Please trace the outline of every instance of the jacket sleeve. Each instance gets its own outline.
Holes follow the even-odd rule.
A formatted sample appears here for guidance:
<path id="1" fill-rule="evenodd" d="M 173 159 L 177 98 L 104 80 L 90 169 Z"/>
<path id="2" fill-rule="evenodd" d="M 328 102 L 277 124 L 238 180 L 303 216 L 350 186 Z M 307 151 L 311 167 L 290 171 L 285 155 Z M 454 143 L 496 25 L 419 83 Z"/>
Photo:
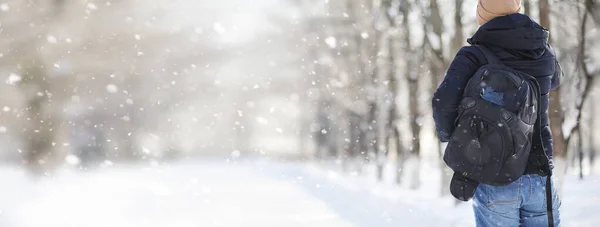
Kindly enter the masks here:
<path id="1" fill-rule="evenodd" d="M 546 155 L 549 159 L 549 162 L 550 168 L 553 168 L 553 140 L 550 126 L 548 125 L 544 125 L 546 126 L 542 126 L 541 132 L 543 147 L 544 145 L 544 151 Z"/>
<path id="2" fill-rule="evenodd" d="M 475 47 L 467 46 L 460 49 L 451 63 L 447 72 L 442 82 L 433 96 L 432 103 L 433 116 L 438 136 L 441 142 L 448 142 L 455 127 L 455 121 L 458 115 L 457 108 L 462 98 L 463 92 L 469 80 L 476 72 L 482 64 L 480 63 L 478 59 L 482 59 L 476 56 L 475 51 L 480 54 L 478 50 L 475 50 Z"/>
<path id="3" fill-rule="evenodd" d="M 563 78 L 563 74 L 564 74 L 560 65 L 557 60 L 555 63 L 555 67 L 556 69 L 554 74 L 551 80 L 551 89 L 553 90 L 559 87 L 561 83 L 561 79 Z"/>
<path id="4" fill-rule="evenodd" d="M 553 168 L 553 139 L 551 129 L 547 121 L 546 124 L 542 125 L 541 133 L 543 144 L 545 150 L 544 150 L 549 159 L 550 163 L 550 167 Z M 552 77 L 550 87 L 552 91 L 557 88 L 561 85 L 561 81 L 563 77 L 564 73 L 557 59 L 555 59 L 555 71 Z M 548 44 L 548 48 L 555 57 L 556 58 L 555 52 L 552 47 Z M 542 115 L 548 117 L 548 113 L 547 111 Z M 547 97 L 545 98 L 548 100 L 550 99 Z"/>
<path id="5" fill-rule="evenodd" d="M 551 52 L 554 57 L 555 55 L 555 71 L 551 79 L 551 89 L 553 90 L 559 87 L 564 74 L 560 65 L 557 59 L 556 60 L 556 55 L 554 50 L 548 43 L 548 47 L 547 49 Z"/>

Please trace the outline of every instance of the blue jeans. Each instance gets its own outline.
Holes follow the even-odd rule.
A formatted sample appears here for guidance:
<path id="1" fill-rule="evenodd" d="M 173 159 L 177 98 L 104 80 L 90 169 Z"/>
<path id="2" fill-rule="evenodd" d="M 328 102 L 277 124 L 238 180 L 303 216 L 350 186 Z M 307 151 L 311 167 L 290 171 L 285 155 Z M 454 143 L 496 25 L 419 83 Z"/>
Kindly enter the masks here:
<path id="1" fill-rule="evenodd" d="M 546 182 L 546 177 L 542 177 L 537 175 L 524 175 L 514 182 L 505 186 L 495 186 L 480 184 L 477 188 L 473 200 L 473 205 L 477 227 L 503 226 L 522 226 L 529 227 L 548 226 L 548 221 L 546 205 L 546 194 L 545 190 Z M 553 181 L 552 186 L 553 202 L 552 200 L 553 210 L 554 226 L 558 227 L 560 223 L 559 210 L 561 203 Z"/>

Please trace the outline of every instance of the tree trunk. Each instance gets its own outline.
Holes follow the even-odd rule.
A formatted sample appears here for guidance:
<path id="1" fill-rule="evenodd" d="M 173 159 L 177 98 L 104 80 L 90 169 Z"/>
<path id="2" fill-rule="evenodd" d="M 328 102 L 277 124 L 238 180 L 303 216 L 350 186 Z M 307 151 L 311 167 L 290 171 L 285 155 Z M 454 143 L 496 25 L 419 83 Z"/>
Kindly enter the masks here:
<path id="1" fill-rule="evenodd" d="M 538 4 L 539 10 L 539 15 L 540 25 L 548 29 L 550 29 L 550 13 L 549 0 L 539 0 L 539 6 Z"/>
<path id="2" fill-rule="evenodd" d="M 348 137 L 349 139 L 348 143 L 349 147 L 349 159 L 347 160 L 351 165 L 352 169 L 350 170 L 354 171 L 358 169 L 360 160 L 359 161 L 360 153 L 360 149 L 359 145 L 360 137 L 360 126 L 361 120 L 359 116 L 355 113 L 351 111 L 348 111 L 349 119 L 349 133 Z"/>
<path id="3" fill-rule="evenodd" d="M 584 170 L 583 163 L 584 156 L 583 145 L 583 138 L 582 140 L 583 135 L 582 130 L 578 130 L 577 136 L 578 138 L 577 143 L 579 166 L 579 176 L 582 181 L 583 179 L 583 168 Z"/>
<path id="4" fill-rule="evenodd" d="M 44 174 L 49 168 L 52 163 L 50 163 L 53 150 L 57 135 L 58 127 L 54 122 L 59 122 L 55 119 L 50 101 L 48 95 L 50 87 L 49 83 L 45 74 L 44 69 L 37 65 L 42 63 L 34 60 L 25 64 L 32 64 L 25 67 L 23 71 L 23 81 L 21 85 L 23 91 L 28 98 L 26 112 L 29 123 L 23 133 L 26 148 L 25 153 L 25 161 L 26 165 L 34 176 Z"/>
<path id="5" fill-rule="evenodd" d="M 523 0 L 523 4 L 524 14 L 530 16 L 531 16 L 531 0 Z"/>
<path id="6" fill-rule="evenodd" d="M 412 136 L 410 151 L 412 157 L 416 163 L 414 167 L 412 181 L 410 187 L 414 189 L 418 188 L 420 184 L 419 179 L 419 164 L 418 164 L 420 157 L 420 134 L 421 130 L 420 119 L 421 117 L 419 109 L 418 88 L 418 77 L 413 73 L 412 75 L 410 72 L 411 67 L 407 67 L 406 74 L 408 76 L 409 88 L 409 108 L 410 124 Z M 413 64 L 409 63 L 406 65 L 410 66 Z M 409 62 L 411 60 L 406 60 Z"/>
<path id="7" fill-rule="evenodd" d="M 590 105 L 590 112 L 589 117 L 590 115 L 590 121 L 588 133 L 589 139 L 589 161 L 590 167 L 592 171 L 589 172 L 594 173 L 595 169 L 596 170 L 595 166 L 595 162 L 597 149 L 596 137 L 597 135 L 593 132 L 595 132 L 597 127 L 596 122 L 596 106 L 594 105 Z M 597 97 L 597 93 L 592 95 L 592 99 L 591 97 L 590 103 L 596 103 Z"/>
<path id="8" fill-rule="evenodd" d="M 380 110 L 377 99 L 378 94 L 376 92 L 379 86 L 379 79 L 378 81 L 379 71 L 378 66 L 376 62 L 379 60 L 379 53 L 381 45 L 382 32 L 374 28 L 368 39 L 370 42 L 367 43 L 366 48 L 368 55 L 366 60 L 372 62 L 365 64 L 368 77 L 367 76 L 368 81 L 364 84 L 369 84 L 372 89 L 369 91 L 374 93 L 367 94 L 369 105 L 369 111 L 367 119 L 368 128 L 367 139 L 369 145 L 368 152 L 372 154 L 366 155 L 369 157 L 373 157 L 375 162 L 377 175 L 377 180 L 383 180 L 384 163 L 381 159 L 380 152 L 380 143 L 378 115 Z M 376 14 L 381 10 L 373 8 L 373 2 L 370 0 L 366 7 Z M 374 17 L 369 25 L 372 26 L 376 26 L 376 21 Z"/>
<path id="9" fill-rule="evenodd" d="M 462 11 L 464 0 L 455 0 L 455 8 L 454 19 L 455 29 L 454 27 L 455 34 L 452 41 L 452 53 L 456 52 L 462 47 L 465 42 L 463 33 L 462 12 Z M 439 75 L 435 75 L 439 77 L 443 77 Z"/>
<path id="10" fill-rule="evenodd" d="M 368 153 L 369 149 L 368 142 L 368 117 L 366 120 L 364 117 L 360 119 L 359 138 L 358 146 L 360 147 L 360 151 L 361 167 L 360 171 L 362 172 L 363 170 L 363 166 L 369 163 L 369 158 Z"/>
<path id="11" fill-rule="evenodd" d="M 398 82 L 396 72 L 395 47 L 395 36 L 391 35 L 389 36 L 388 57 L 389 73 L 388 77 L 390 89 L 390 107 L 388 117 L 388 121 L 387 144 L 389 149 L 391 141 L 395 142 L 394 146 L 396 150 L 397 157 L 396 158 L 396 183 L 400 184 L 402 180 L 402 176 L 403 172 L 402 170 L 405 159 L 404 148 L 401 142 L 400 134 L 399 130 L 396 125 L 398 117 L 398 110 L 396 100 L 398 96 Z"/>
<path id="12" fill-rule="evenodd" d="M 347 162 L 349 155 L 348 156 L 349 150 L 349 139 L 350 141 L 349 135 L 350 127 L 349 129 L 350 121 L 347 109 L 341 109 L 339 115 L 337 119 L 338 125 L 338 132 L 337 139 L 338 143 L 337 148 L 338 146 L 338 152 L 337 156 L 342 162 L 342 171 L 346 173 L 349 169 L 348 162 Z"/>
<path id="13" fill-rule="evenodd" d="M 464 45 L 465 41 L 463 32 L 462 13 L 463 6 L 464 0 L 455 0 L 455 10 L 454 17 L 455 29 L 455 34 L 452 40 L 452 46 L 451 53 L 456 53 Z M 438 149 L 439 158 L 440 178 L 440 192 L 442 196 L 448 195 L 450 194 L 449 187 L 453 172 L 445 163 L 443 160 L 443 156 L 445 148 L 447 144 L 438 143 L 440 144 L 435 148 Z M 435 93 L 435 90 L 443 78 L 444 72 L 447 68 L 448 61 L 443 61 L 441 69 L 432 64 L 432 70 L 434 81 L 435 82 L 431 89 L 431 94 Z"/>
<path id="14" fill-rule="evenodd" d="M 385 156 L 383 157 L 387 158 L 391 147 L 391 142 L 396 134 L 395 131 L 395 122 L 397 118 L 397 109 L 395 101 L 397 94 L 396 67 L 394 45 L 394 37 L 393 31 L 396 25 L 395 20 L 395 16 L 389 13 L 385 13 L 388 24 L 388 27 L 385 31 L 383 41 L 388 44 L 384 48 L 382 45 L 382 49 L 387 49 L 386 54 L 387 59 L 386 60 L 388 68 L 387 80 L 388 84 L 388 91 L 387 95 L 389 95 L 385 101 L 389 100 L 390 104 L 388 111 L 386 126 L 384 126 L 384 139 L 383 137 L 384 144 L 382 144 Z M 382 12 L 388 12 L 398 9 L 393 8 L 392 0 L 383 0 L 380 6 Z M 378 169 L 378 171 L 383 171 L 383 161 L 385 161 L 381 155 L 378 159 L 381 164 Z M 395 146 L 396 151 L 398 151 L 399 147 Z M 396 175 L 396 180 L 398 180 L 398 172 Z"/>
<path id="15" fill-rule="evenodd" d="M 373 157 L 377 160 L 375 160 L 377 168 L 377 179 L 382 181 L 383 177 L 383 167 L 382 163 L 379 158 L 379 151 L 378 132 L 377 127 L 378 129 L 377 118 L 377 106 L 376 101 L 372 100 L 369 104 L 369 137 L 370 149 L 373 153 Z"/>
<path id="16" fill-rule="evenodd" d="M 448 69 L 448 62 L 444 55 L 444 45 L 443 41 L 444 25 L 441 14 L 439 5 L 437 0 L 431 0 L 429 3 L 429 8 L 423 8 L 424 12 L 430 11 L 430 14 L 424 13 L 424 20 L 427 22 L 423 24 L 423 31 L 427 34 L 433 33 L 436 36 L 439 43 L 432 43 L 428 36 L 429 35 L 424 36 L 423 49 L 430 49 L 431 57 L 425 57 L 428 56 L 424 53 L 422 62 L 429 59 L 429 65 L 431 73 L 431 80 L 429 89 L 431 94 L 435 93 L 436 90 L 444 75 L 444 71 Z M 465 43 L 463 31 L 462 14 L 462 7 L 465 0 L 455 0 L 454 23 L 454 29 L 455 33 L 451 41 L 450 48 L 450 53 L 456 53 Z M 443 153 L 442 147 L 445 146 L 441 143 L 438 142 L 434 152 L 438 153 L 440 157 L 438 161 L 441 174 L 440 173 L 441 189 L 442 195 L 447 194 L 448 192 L 445 182 L 449 182 L 452 172 L 448 173 L 448 169 L 442 159 Z M 437 138 L 437 134 L 434 129 L 435 136 Z M 433 25 L 430 27 L 427 25 L 429 24 Z M 439 45 L 438 49 L 434 48 Z M 433 31 L 429 31 L 431 27 Z"/>
<path id="17" fill-rule="evenodd" d="M 388 111 L 388 119 L 386 126 L 384 130 L 385 135 L 383 139 L 384 143 L 379 145 L 383 147 L 378 150 L 378 176 L 381 181 L 382 177 L 382 173 L 385 163 L 387 159 L 390 146 L 390 140 L 393 135 L 394 125 L 397 115 L 397 110 L 395 102 L 395 98 L 397 94 L 397 86 L 395 65 L 394 48 L 394 36 L 390 34 L 388 36 L 387 57 L 388 73 L 389 93 L 390 97 L 388 97 L 390 104 Z"/>
<path id="18" fill-rule="evenodd" d="M 600 3 L 599 3 L 595 0 L 585 0 L 585 7 L 586 9 L 589 13 L 592 18 L 593 21 L 598 25 L 600 25 Z"/>
<path id="19" fill-rule="evenodd" d="M 394 139 L 395 142 L 397 155 L 396 164 L 397 171 L 396 172 L 396 184 L 400 185 L 402 182 L 404 170 L 404 168 L 406 160 L 406 151 L 401 139 L 400 129 L 394 125 L 393 127 Z"/>
<path id="20" fill-rule="evenodd" d="M 412 49 L 410 27 L 408 19 L 410 11 L 410 4 L 408 0 L 405 0 L 400 3 L 400 7 L 402 18 L 402 27 L 404 38 L 403 43 L 406 61 L 404 75 L 408 82 L 409 90 L 408 98 L 409 104 L 409 109 L 410 125 L 412 136 L 410 151 L 412 158 L 415 162 L 413 172 L 413 176 L 411 177 L 410 188 L 415 189 L 420 186 L 420 179 L 419 164 L 418 164 L 420 157 L 420 133 L 421 129 L 420 122 L 420 117 L 418 97 L 418 77 L 417 73 L 410 73 L 414 70 L 413 63 L 413 57 L 410 57 L 415 53 Z"/>
<path id="21" fill-rule="evenodd" d="M 560 95 L 560 87 L 550 92 L 549 116 L 550 122 L 550 126 L 553 137 L 553 154 L 555 166 L 554 171 L 559 178 L 565 174 L 567 169 L 567 153 L 565 139 L 562 130 L 562 124 L 564 120 L 564 115 Z M 539 0 L 539 10 L 540 24 L 544 27 L 549 29 L 551 25 L 550 22 L 550 9 L 548 0 Z M 557 180 L 559 189 L 562 183 L 562 179 L 558 179 Z"/>

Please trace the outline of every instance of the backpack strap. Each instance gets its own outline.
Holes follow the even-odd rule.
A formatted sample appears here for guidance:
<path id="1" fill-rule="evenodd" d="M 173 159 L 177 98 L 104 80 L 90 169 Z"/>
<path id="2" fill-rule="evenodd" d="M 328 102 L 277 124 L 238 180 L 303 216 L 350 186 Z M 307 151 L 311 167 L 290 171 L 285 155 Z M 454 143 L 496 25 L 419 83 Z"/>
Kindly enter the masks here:
<path id="1" fill-rule="evenodd" d="M 552 174 L 548 174 L 550 175 L 546 176 L 546 202 L 547 210 L 548 226 L 550 227 L 554 227 L 554 223 L 553 206 L 553 198 L 551 189 L 552 187 L 551 178 Z"/>
<path id="2" fill-rule="evenodd" d="M 484 45 L 476 44 L 477 45 L 473 45 L 481 51 L 488 62 L 488 64 L 490 64 L 505 65 L 498 59 L 499 58 L 486 47 Z"/>

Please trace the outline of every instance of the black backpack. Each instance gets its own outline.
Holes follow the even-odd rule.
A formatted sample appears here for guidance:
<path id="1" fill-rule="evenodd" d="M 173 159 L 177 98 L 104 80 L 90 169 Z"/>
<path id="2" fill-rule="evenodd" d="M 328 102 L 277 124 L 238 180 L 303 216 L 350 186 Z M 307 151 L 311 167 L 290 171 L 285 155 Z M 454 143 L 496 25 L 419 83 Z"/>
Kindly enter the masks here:
<path id="1" fill-rule="evenodd" d="M 497 186 L 507 185 L 513 182 L 523 175 L 528 167 L 534 166 L 539 169 L 538 174 L 544 176 L 548 176 L 546 192 L 549 220 L 552 220 L 550 181 L 551 172 L 548 163 L 548 159 L 543 152 L 543 147 L 541 142 L 539 105 L 540 101 L 540 89 L 537 80 L 532 76 L 504 65 L 495 55 L 484 46 L 480 45 L 475 45 L 484 55 L 488 63 L 480 67 L 468 82 L 464 90 L 463 97 L 458 107 L 459 115 L 455 123 L 455 129 L 447 146 L 443 158 L 445 162 L 454 172 L 450 187 L 452 195 L 461 201 L 468 201 L 473 195 L 479 183 Z"/>

